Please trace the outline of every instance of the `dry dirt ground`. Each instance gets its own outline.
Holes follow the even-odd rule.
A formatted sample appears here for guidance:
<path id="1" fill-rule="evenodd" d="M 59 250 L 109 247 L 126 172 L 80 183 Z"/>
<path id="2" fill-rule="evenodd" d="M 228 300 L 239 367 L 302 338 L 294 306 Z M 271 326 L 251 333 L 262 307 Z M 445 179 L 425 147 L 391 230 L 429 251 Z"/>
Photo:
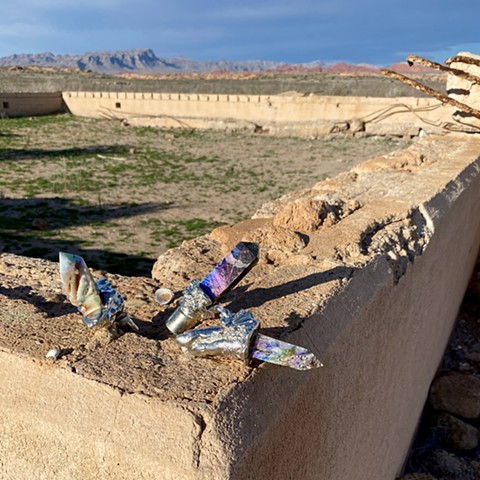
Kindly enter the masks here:
<path id="1" fill-rule="evenodd" d="M 115 121 L 78 118 L 70 115 L 0 120 L 0 251 L 56 260 L 60 249 L 83 255 L 90 266 L 106 271 L 149 276 L 152 264 L 159 254 L 186 239 L 198 236 L 221 224 L 231 223 L 250 217 L 262 204 L 287 192 L 309 186 L 323 178 L 333 176 L 368 158 L 406 147 L 411 142 L 403 139 L 338 137 L 326 139 L 276 138 L 260 134 L 205 131 L 168 131 L 147 127 L 126 127 Z"/>
<path id="2" fill-rule="evenodd" d="M 0 92 L 7 92 L 107 91 L 138 92 L 196 93 L 268 95 L 279 94 L 289 91 L 295 91 L 306 94 L 312 93 L 319 95 L 393 97 L 406 96 L 427 96 L 421 92 L 398 81 L 376 74 L 281 73 L 248 74 L 244 72 L 230 73 L 195 74 L 121 75 L 111 75 L 89 72 L 34 68 L 11 69 L 7 67 L 0 67 Z M 412 77 L 435 89 L 446 93 L 446 75 L 437 73 L 420 75 L 411 73 Z"/>

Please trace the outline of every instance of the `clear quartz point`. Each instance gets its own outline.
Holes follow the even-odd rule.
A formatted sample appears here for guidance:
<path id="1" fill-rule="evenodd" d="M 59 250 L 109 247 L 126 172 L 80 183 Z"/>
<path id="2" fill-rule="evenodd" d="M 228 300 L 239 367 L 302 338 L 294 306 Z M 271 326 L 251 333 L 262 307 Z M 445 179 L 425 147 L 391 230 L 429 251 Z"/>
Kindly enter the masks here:
<path id="1" fill-rule="evenodd" d="M 263 361 L 289 367 L 298 370 L 307 370 L 324 366 L 310 351 L 302 347 L 278 340 L 258 333 L 254 338 L 250 350 L 250 354 L 252 358 Z"/>

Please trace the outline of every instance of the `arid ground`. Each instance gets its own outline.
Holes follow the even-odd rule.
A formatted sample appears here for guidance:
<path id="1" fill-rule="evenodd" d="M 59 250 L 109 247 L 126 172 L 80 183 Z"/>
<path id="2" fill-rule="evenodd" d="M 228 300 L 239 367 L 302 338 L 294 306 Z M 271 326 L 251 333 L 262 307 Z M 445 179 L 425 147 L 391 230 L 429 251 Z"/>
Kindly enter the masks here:
<path id="1" fill-rule="evenodd" d="M 338 137 L 329 139 L 277 138 L 260 134 L 205 131 L 166 131 L 148 127 L 126 127 L 115 121 L 79 118 L 68 115 L 0 120 L 0 251 L 56 260 L 60 249 L 82 254 L 91 266 L 106 271 L 148 276 L 153 262 L 160 253 L 186 239 L 201 235 L 216 226 L 249 218 L 263 203 L 290 191 L 309 186 L 323 178 L 333 176 L 368 158 L 407 146 L 409 141 L 403 139 Z"/>

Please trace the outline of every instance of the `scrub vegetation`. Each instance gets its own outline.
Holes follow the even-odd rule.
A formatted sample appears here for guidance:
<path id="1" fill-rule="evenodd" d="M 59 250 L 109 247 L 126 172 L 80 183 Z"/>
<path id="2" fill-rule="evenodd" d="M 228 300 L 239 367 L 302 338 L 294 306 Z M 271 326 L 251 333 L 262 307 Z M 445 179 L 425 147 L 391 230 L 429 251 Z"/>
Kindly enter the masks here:
<path id="1" fill-rule="evenodd" d="M 149 127 L 130 127 L 113 120 L 84 119 L 66 114 L 32 118 L 0 119 L 0 251 L 56 260 L 60 249 L 84 255 L 90 266 L 109 271 L 148 276 L 155 258 L 161 253 L 187 239 L 207 233 L 217 226 L 248 218 L 264 203 L 292 190 L 307 187 L 328 176 L 333 176 L 370 157 L 405 147 L 410 141 L 401 139 L 336 137 L 329 139 L 280 138 L 245 132 L 193 131 L 170 131 Z"/>

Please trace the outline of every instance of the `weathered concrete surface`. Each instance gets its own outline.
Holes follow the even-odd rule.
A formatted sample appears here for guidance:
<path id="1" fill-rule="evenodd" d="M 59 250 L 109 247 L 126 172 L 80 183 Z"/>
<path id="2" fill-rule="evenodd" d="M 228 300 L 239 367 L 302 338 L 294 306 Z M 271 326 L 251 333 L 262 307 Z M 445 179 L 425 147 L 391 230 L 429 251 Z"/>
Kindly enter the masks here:
<path id="1" fill-rule="evenodd" d="M 280 135 L 321 136 L 344 132 L 383 135 L 417 136 L 421 129 L 429 133 L 440 133 L 443 122 L 450 121 L 453 108 L 443 105 L 434 99 L 409 97 L 381 98 L 344 96 L 288 95 L 225 95 L 165 93 L 63 92 L 63 98 L 70 111 L 75 115 L 91 117 L 105 117 L 124 120 L 133 125 L 150 125 L 171 128 L 250 129 Z"/>
<path id="2" fill-rule="evenodd" d="M 292 478 L 332 480 L 392 479 L 399 474 L 433 377 L 445 347 L 480 245 L 480 139 L 465 135 L 425 138 L 404 152 L 370 160 L 350 172 L 264 206 L 253 219 L 232 227 L 224 227 L 162 255 L 153 269 L 154 280 L 109 276 L 127 300 L 127 308 L 142 327 L 139 335 L 128 333 L 111 343 L 104 335 L 86 330 L 72 307 L 61 302 L 57 265 L 6 254 L 0 256 L 0 367 L 4 384 L 0 394 L 0 471 L 5 478 L 154 478 L 209 479 Z M 191 278 L 201 278 L 238 239 L 261 241 L 261 260 L 243 282 L 224 299 L 230 309 L 249 308 L 261 322 L 262 332 L 311 348 L 326 364 L 319 370 L 300 372 L 265 364 L 245 367 L 234 361 L 186 358 L 166 332 L 164 322 L 175 305 L 164 310 L 153 303 L 153 290 L 160 285 L 179 291 Z M 63 356 L 54 364 L 45 360 L 45 354 L 51 347 L 63 348 Z"/>

